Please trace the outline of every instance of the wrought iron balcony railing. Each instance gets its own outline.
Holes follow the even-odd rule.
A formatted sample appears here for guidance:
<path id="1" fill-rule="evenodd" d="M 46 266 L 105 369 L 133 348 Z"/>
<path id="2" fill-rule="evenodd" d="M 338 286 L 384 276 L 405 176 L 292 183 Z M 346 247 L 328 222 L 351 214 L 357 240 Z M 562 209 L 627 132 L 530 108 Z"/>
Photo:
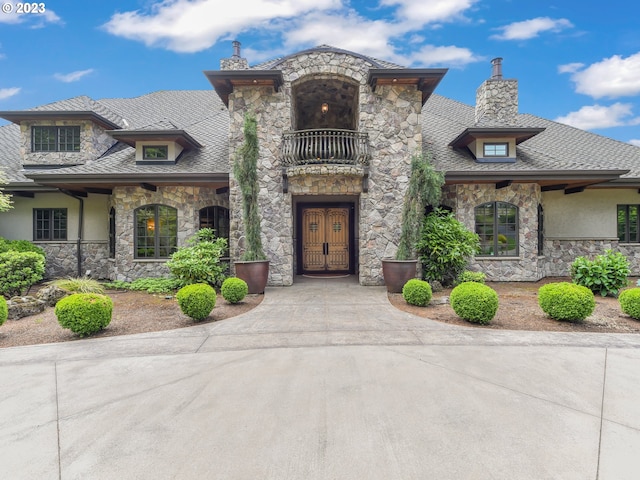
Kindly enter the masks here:
<path id="1" fill-rule="evenodd" d="M 367 134 L 349 130 L 333 129 L 311 129 L 285 133 L 282 140 L 281 155 L 283 166 L 291 166 L 315 164 L 342 164 L 368 166 L 370 157 L 368 138 Z"/>

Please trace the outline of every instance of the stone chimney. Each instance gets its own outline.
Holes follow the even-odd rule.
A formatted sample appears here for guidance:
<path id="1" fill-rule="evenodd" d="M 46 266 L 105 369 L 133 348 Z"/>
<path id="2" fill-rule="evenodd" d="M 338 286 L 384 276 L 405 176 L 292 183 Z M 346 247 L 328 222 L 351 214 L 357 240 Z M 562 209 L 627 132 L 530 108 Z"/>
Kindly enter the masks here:
<path id="1" fill-rule="evenodd" d="M 242 70 L 249 69 L 248 63 L 246 59 L 241 57 L 240 49 L 241 45 L 239 41 L 235 40 L 232 44 L 233 48 L 233 55 L 229 58 L 225 58 L 221 59 L 220 64 L 220 70 Z"/>
<path id="2" fill-rule="evenodd" d="M 492 77 L 484 81 L 476 91 L 475 124 L 480 125 L 495 126 L 499 125 L 506 126 L 514 126 L 517 124 L 518 106 L 518 83 L 516 79 L 503 79 L 502 74 L 502 58 L 495 58 L 491 61 L 492 65 Z"/>

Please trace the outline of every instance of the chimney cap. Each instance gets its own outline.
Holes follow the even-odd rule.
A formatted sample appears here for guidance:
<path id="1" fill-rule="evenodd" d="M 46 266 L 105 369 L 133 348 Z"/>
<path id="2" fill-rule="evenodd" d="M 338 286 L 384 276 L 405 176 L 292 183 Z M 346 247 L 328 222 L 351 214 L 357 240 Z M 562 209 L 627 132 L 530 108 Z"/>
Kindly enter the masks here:
<path id="1" fill-rule="evenodd" d="M 240 47 L 241 43 L 239 41 L 235 40 L 232 43 L 233 49 L 233 53 L 232 58 L 239 58 L 241 57 L 240 52 Z"/>
<path id="2" fill-rule="evenodd" d="M 501 57 L 497 57 L 491 60 L 492 68 L 492 74 L 491 78 L 494 79 L 502 79 L 502 62 L 503 58 Z"/>

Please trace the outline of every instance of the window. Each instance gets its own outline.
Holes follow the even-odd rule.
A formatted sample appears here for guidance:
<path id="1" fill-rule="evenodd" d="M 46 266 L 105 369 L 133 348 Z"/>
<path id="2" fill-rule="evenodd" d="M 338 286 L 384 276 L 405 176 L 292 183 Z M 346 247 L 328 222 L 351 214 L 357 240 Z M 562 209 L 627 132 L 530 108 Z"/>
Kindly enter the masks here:
<path id="1" fill-rule="evenodd" d="M 80 126 L 32 126 L 32 151 L 36 152 L 40 151 L 45 152 L 80 152 Z"/>
<path id="2" fill-rule="evenodd" d="M 211 206 L 200 209 L 199 214 L 199 228 L 209 228 L 213 229 L 217 237 L 229 238 L 229 211 L 227 208 L 218 206 Z"/>
<path id="3" fill-rule="evenodd" d="M 61 208 L 59 209 L 33 209 L 33 237 L 34 241 L 44 241 L 67 240 L 67 208 Z"/>
<path id="4" fill-rule="evenodd" d="M 112 206 L 109 213 L 109 258 L 115 258 L 116 244 L 116 215 L 115 210 Z"/>
<path id="5" fill-rule="evenodd" d="M 177 250 L 177 210 L 171 207 L 162 205 L 146 205 L 135 210 L 135 258 L 167 258 Z"/>
<path id="6" fill-rule="evenodd" d="M 508 157 L 508 143 L 483 143 L 483 157 Z"/>
<path id="7" fill-rule="evenodd" d="M 538 203 L 538 230 L 537 234 L 538 242 L 538 255 L 540 256 L 544 255 L 544 210 L 542 205 Z"/>
<path id="8" fill-rule="evenodd" d="M 481 205 L 475 208 L 475 229 L 480 238 L 481 248 L 479 256 L 518 256 L 518 210 L 516 206 L 505 202 L 490 202 Z"/>
<path id="9" fill-rule="evenodd" d="M 149 146 L 145 145 L 142 147 L 143 151 L 143 160 L 168 160 L 168 146 Z"/>
<path id="10" fill-rule="evenodd" d="M 625 243 L 640 243 L 640 232 L 639 223 L 640 219 L 638 214 L 640 209 L 640 205 L 617 205 L 617 232 L 619 241 Z"/>

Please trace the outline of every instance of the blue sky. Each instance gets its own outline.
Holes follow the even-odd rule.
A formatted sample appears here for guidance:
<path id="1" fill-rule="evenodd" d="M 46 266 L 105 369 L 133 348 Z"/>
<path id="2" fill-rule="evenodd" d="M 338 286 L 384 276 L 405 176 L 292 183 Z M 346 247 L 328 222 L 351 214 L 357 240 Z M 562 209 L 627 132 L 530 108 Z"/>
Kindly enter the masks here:
<path id="1" fill-rule="evenodd" d="M 626 142 L 640 144 L 640 3 L 623 0 L 558 0 L 554 2 L 513 0 L 389 0 L 367 1 L 329 0 L 135 0 L 110 2 L 53 0 L 37 4 L 38 13 L 15 13 L 19 7 L 14 1 L 0 0 L 0 110 L 19 110 L 83 94 L 93 98 L 132 97 L 163 89 L 212 89 L 202 71 L 219 69 L 219 58 L 232 56 L 231 40 L 242 42 L 242 54 L 251 65 L 325 43 L 415 68 L 446 67 L 450 69 L 435 92 L 471 105 L 475 103 L 475 90 L 491 73 L 490 59 L 502 56 L 504 78 L 518 78 L 520 111 L 555 120 Z"/>

